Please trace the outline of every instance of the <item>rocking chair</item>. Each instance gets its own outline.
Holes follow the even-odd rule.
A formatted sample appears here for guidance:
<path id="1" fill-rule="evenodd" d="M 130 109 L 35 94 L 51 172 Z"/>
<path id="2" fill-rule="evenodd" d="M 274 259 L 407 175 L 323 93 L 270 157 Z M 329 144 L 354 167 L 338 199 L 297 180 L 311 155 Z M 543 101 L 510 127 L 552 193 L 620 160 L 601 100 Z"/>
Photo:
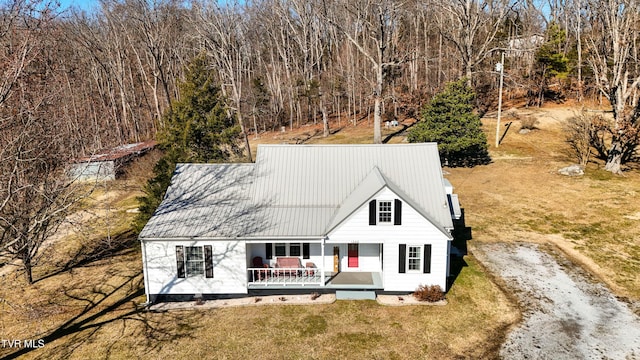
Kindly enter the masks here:
<path id="1" fill-rule="evenodd" d="M 257 256 L 252 259 L 253 267 L 254 268 L 262 268 L 267 269 L 271 267 L 267 264 L 264 264 L 262 258 L 263 257 Z M 254 270 L 254 280 L 263 280 L 269 277 L 269 270 Z"/>

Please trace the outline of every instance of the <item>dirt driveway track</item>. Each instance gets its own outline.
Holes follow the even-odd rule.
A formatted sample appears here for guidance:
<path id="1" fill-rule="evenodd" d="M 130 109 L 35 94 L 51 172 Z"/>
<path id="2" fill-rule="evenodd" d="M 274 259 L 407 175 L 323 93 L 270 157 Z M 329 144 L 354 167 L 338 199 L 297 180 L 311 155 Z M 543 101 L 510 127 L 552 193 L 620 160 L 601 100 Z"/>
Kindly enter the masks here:
<path id="1" fill-rule="evenodd" d="M 640 318 L 632 312 L 627 304 L 614 297 L 606 287 L 589 279 L 582 270 L 563 259 L 558 260 L 535 244 L 478 243 L 472 253 L 491 271 L 504 280 L 509 291 L 513 291 L 518 298 L 524 309 L 522 322 L 509 333 L 500 353 L 502 359 L 640 359 Z"/>

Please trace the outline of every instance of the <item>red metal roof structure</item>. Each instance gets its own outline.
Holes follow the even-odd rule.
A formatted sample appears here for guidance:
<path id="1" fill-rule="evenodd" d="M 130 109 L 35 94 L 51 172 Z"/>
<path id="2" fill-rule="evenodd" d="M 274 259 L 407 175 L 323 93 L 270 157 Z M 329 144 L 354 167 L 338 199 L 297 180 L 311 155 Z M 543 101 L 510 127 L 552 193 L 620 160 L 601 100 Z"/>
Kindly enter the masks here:
<path id="1" fill-rule="evenodd" d="M 154 148 L 158 143 L 154 140 L 147 140 L 149 141 L 123 145 L 110 149 L 102 150 L 93 155 L 82 157 L 76 160 L 76 163 L 95 162 L 110 161 L 125 160 L 135 156 L 141 155 Z"/>

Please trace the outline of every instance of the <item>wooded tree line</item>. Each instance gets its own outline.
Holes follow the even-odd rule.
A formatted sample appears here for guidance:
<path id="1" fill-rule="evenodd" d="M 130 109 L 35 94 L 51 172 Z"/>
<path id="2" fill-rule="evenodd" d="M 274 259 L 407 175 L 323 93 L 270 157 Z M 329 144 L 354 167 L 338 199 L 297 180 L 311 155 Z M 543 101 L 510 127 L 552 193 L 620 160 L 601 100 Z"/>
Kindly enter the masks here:
<path id="1" fill-rule="evenodd" d="M 29 37 L 45 48 L 41 53 L 25 52 L 24 74 L 30 74 L 36 54 L 54 70 L 47 82 L 62 105 L 61 125 L 74 129 L 68 145 L 72 155 L 85 155 L 99 148 L 150 138 L 164 126 L 162 117 L 178 94 L 176 85 L 189 61 L 202 52 L 215 70 L 231 116 L 237 118 L 245 133 L 253 134 L 286 126 L 294 127 L 311 122 L 327 122 L 331 117 L 354 123 L 376 113 L 378 122 L 404 113 L 411 115 L 447 82 L 466 76 L 479 95 L 478 105 L 482 112 L 494 106 L 497 77 L 494 67 L 504 50 L 507 61 L 505 86 L 509 94 L 527 96 L 531 105 L 538 105 L 548 98 L 600 96 L 598 86 L 611 86 L 606 76 L 622 76 L 618 70 L 602 69 L 597 61 L 623 56 L 615 51 L 627 51 L 631 58 L 637 51 L 637 31 L 610 28 L 614 26 L 636 29 L 635 17 L 624 22 L 607 20 L 607 3 L 612 12 L 634 7 L 635 0 L 596 1 L 586 0 L 453 0 L 449 1 L 333 0 L 256 0 L 224 5 L 211 1 L 197 1 L 188 5 L 178 0 L 101 0 L 91 15 L 72 9 L 60 9 L 40 0 L 12 0 L 3 2 L 3 47 L 14 54 L 15 40 Z M 616 49 L 616 42 L 602 43 L 610 34 L 630 37 L 627 49 Z M 29 22 L 39 22 L 45 31 L 27 31 Z"/>
<path id="2" fill-rule="evenodd" d="M 552 1 L 486 0 L 445 1 L 335 0 L 259 0 L 223 6 L 211 1 L 195 2 L 188 6 L 178 0 L 102 0 L 93 14 L 80 13 L 72 9 L 59 9 L 37 0 L 14 0 L 3 4 L 4 19 L 12 16 L 21 21 L 5 21 L 2 39 L 5 50 L 16 55 L 15 41 L 30 36 L 44 51 L 25 53 L 24 76 L 32 74 L 36 55 L 52 69 L 47 82 L 62 107 L 56 121 L 73 129 L 68 146 L 72 155 L 85 155 L 99 148 L 151 138 L 163 125 L 163 115 L 178 96 L 176 83 L 182 78 L 185 65 L 198 54 L 205 53 L 210 66 L 215 69 L 230 112 L 250 134 L 287 126 L 294 127 L 310 122 L 324 122 L 341 114 L 341 121 L 357 122 L 374 112 L 377 103 L 382 118 L 391 118 L 403 112 L 411 115 L 447 82 L 466 76 L 479 94 L 486 95 L 479 105 L 485 110 L 490 107 L 498 79 L 494 68 L 501 51 L 508 50 L 506 89 L 538 99 L 541 93 L 575 96 L 593 95 L 596 81 L 591 65 L 581 54 L 586 51 L 588 31 L 596 30 L 593 19 L 596 15 L 585 0 Z M 46 30 L 27 33 L 27 21 L 39 21 Z M 545 58 L 565 60 L 565 68 L 553 69 L 558 64 Z M 536 49 L 546 41 L 546 54 L 536 55 Z"/>

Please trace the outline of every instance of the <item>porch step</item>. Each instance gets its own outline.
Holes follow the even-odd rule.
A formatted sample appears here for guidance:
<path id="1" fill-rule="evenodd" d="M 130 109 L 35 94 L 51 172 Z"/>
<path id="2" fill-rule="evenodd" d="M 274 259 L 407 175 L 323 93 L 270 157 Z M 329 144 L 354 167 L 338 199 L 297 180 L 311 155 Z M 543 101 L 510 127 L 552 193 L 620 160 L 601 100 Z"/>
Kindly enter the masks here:
<path id="1" fill-rule="evenodd" d="M 376 291 L 365 291 L 343 290 L 337 290 L 335 294 L 337 300 L 376 300 Z"/>

